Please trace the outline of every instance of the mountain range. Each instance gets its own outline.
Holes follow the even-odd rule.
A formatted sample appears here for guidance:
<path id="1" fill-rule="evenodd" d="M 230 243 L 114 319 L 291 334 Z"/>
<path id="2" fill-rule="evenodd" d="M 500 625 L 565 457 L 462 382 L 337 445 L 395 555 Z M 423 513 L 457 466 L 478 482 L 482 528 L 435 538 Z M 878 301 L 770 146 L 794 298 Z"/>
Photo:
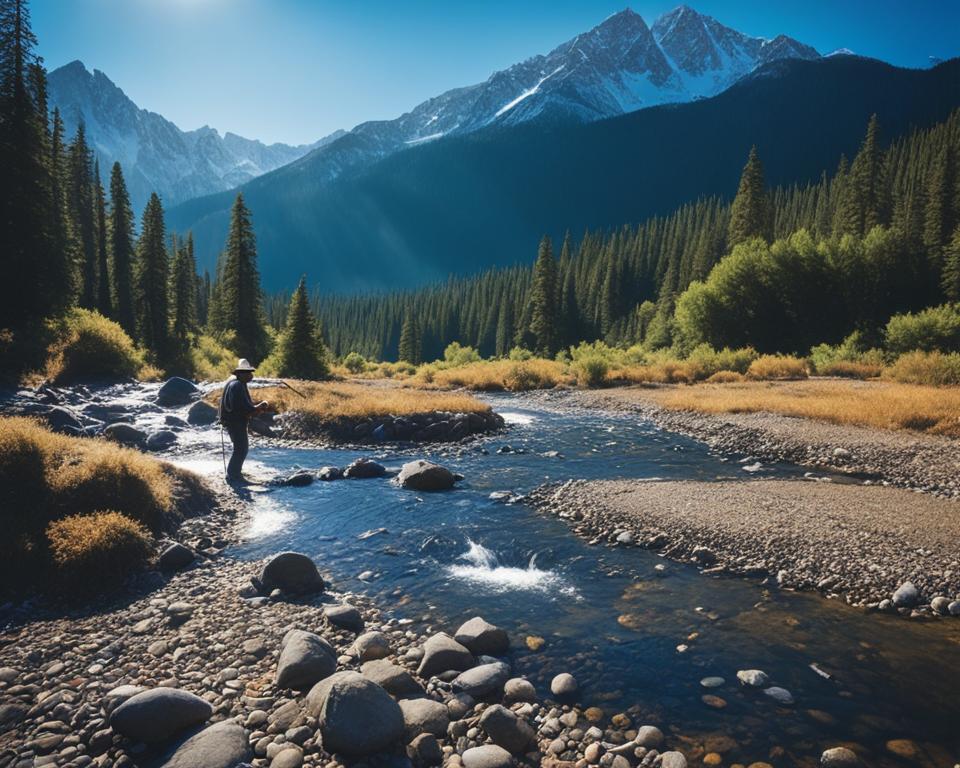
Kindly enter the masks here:
<path id="1" fill-rule="evenodd" d="M 68 138 L 72 138 L 80 121 L 84 122 L 88 141 L 100 162 L 101 175 L 106 183 L 114 160 L 121 163 L 135 209 L 141 211 L 151 192 L 156 191 L 167 205 L 240 186 L 251 179 L 289 163 L 343 134 L 338 132 L 314 144 L 295 146 L 276 143 L 268 145 L 228 132 L 223 135 L 208 126 L 185 132 L 162 116 L 139 107 L 101 71 L 89 72 L 82 62 L 74 61 L 50 72 L 48 76 L 48 93 L 50 108 L 59 108 Z"/>
<path id="2" fill-rule="evenodd" d="M 263 283 L 269 290 L 290 287 L 304 273 L 324 290 L 349 291 L 406 286 L 533 258 L 541 235 L 616 227 L 667 212 L 702 195 L 732 196 L 751 145 L 757 145 L 769 185 L 803 183 L 835 170 L 841 154 L 855 155 L 871 115 L 877 113 L 885 141 L 944 118 L 960 105 L 960 58 L 926 70 L 902 69 L 871 59 L 841 54 L 812 60 L 791 59 L 767 63 L 717 96 L 682 104 L 666 104 L 595 122 L 539 121 L 497 126 L 418 145 L 325 181 L 326 157 L 321 149 L 241 187 L 256 227 Z M 210 269 L 224 243 L 234 191 L 184 203 L 168 212 L 168 224 L 179 231 L 193 230 L 200 262 Z"/>
<path id="3" fill-rule="evenodd" d="M 544 55 L 538 55 L 493 74 L 482 83 L 455 89 L 423 102 L 396 119 L 360 123 L 348 133 L 340 130 L 310 145 L 265 144 L 229 133 L 222 136 L 210 127 L 184 132 L 161 116 L 138 107 L 105 74 L 97 70 L 91 74 L 79 60 L 49 73 L 50 105 L 59 107 L 71 136 L 82 118 L 105 175 L 115 159 L 124 166 L 135 207 L 140 209 L 151 191 L 157 191 L 167 206 L 234 187 L 309 154 L 319 153 L 323 161 L 311 157 L 311 172 L 322 182 L 408 147 L 493 126 L 511 126 L 534 120 L 556 119 L 590 122 L 662 103 L 684 102 L 717 94 L 760 65 L 783 58 L 818 58 L 816 50 L 782 34 L 771 40 L 747 36 L 683 5 L 647 25 L 640 15 L 627 8 Z"/>

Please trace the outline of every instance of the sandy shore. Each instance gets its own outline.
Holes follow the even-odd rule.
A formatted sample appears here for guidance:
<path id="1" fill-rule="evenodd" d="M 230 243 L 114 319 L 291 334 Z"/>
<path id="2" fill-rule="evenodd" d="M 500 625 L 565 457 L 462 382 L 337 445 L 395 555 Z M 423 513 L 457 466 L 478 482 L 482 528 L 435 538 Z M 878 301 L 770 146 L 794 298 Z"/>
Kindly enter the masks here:
<path id="1" fill-rule="evenodd" d="M 949 497 L 960 497 L 960 440 L 911 432 L 843 425 L 770 413 L 712 414 L 664 409 L 651 398 L 649 389 L 630 387 L 605 390 L 561 390 L 535 394 L 541 401 L 564 408 L 588 407 L 634 414 L 651 421 L 665 429 L 692 437 L 721 452 L 756 457 L 765 461 L 785 461 L 808 467 L 864 477 L 875 481 Z M 960 508 L 952 513 L 960 517 Z"/>
<path id="2" fill-rule="evenodd" d="M 877 606 L 908 580 L 919 590 L 919 600 L 904 611 L 931 612 L 926 606 L 939 595 L 951 602 L 960 599 L 960 510 L 954 501 L 894 488 L 795 480 L 749 480 L 713 482 L 675 481 L 578 481 L 543 487 L 530 496 L 535 506 L 569 520 L 580 535 L 595 541 L 656 548 L 671 558 L 696 562 L 708 571 L 774 577 L 785 588 L 812 589 L 840 596 L 852 604 Z"/>

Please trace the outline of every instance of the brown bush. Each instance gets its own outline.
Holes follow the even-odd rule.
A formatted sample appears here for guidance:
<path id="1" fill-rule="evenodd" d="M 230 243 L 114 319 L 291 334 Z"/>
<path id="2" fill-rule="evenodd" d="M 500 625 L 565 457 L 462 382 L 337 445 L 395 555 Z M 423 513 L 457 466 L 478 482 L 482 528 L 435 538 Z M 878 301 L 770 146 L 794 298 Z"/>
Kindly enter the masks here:
<path id="1" fill-rule="evenodd" d="M 134 571 L 142 569 L 149 561 L 153 553 L 152 540 L 148 529 L 117 511 L 102 511 L 91 514 L 74 514 L 49 524 L 46 533 L 50 554 L 59 580 L 66 586 L 84 590 L 90 587 L 115 586 L 119 579 Z"/>
<path id="2" fill-rule="evenodd" d="M 786 380 L 807 378 L 809 374 L 806 361 L 796 357 L 787 355 L 762 355 L 751 363 L 747 372 L 747 378 L 759 380 Z"/>
<path id="3" fill-rule="evenodd" d="M 706 379 L 707 383 L 719 384 L 730 383 L 736 383 L 744 381 L 746 377 L 742 374 L 734 371 L 724 371 L 726 370 L 716 372 Z"/>

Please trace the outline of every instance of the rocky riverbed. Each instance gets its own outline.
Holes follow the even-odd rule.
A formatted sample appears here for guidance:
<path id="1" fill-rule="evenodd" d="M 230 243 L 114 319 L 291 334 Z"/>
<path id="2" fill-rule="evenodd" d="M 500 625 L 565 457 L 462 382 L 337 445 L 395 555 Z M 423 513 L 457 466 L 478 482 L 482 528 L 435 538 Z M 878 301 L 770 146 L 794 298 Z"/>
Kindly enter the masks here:
<path id="1" fill-rule="evenodd" d="M 750 457 L 769 462 L 787 462 L 820 470 L 846 474 L 873 482 L 894 485 L 948 497 L 960 497 L 960 440 L 901 431 L 889 431 L 867 427 L 847 426 L 769 413 L 735 414 L 709 414 L 664 409 L 645 396 L 643 388 L 620 388 L 611 390 L 559 390 L 532 394 L 546 406 L 567 409 L 602 409 L 648 420 L 664 429 L 703 441 L 716 451 Z"/>
<path id="2" fill-rule="evenodd" d="M 427 619 L 387 618 L 362 595 L 325 590 L 322 577 L 308 557 L 286 554 L 260 564 L 237 562 L 222 554 L 243 518 L 243 508 L 232 501 L 213 515 L 185 522 L 167 552 L 167 565 L 183 569 L 171 574 L 152 572 L 134 580 L 123 593 L 84 606 L 38 600 L 6 608 L 0 651 L 0 766 L 102 766 L 162 765 L 171 768 L 225 768 L 243 764 L 281 768 L 359 764 L 502 768 L 519 763 L 683 768 L 687 762 L 658 727 L 636 721 L 630 711 L 612 714 L 580 705 L 575 674 L 557 675 L 549 691 L 537 691 L 529 681 L 512 676 L 508 634 L 476 617 L 458 628 L 434 625 Z"/>

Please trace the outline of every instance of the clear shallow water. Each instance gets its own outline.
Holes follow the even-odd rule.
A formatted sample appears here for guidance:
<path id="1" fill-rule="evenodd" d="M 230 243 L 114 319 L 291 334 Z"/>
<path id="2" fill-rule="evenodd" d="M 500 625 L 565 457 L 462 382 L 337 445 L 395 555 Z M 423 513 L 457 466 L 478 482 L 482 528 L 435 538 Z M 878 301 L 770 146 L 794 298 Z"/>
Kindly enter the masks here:
<path id="1" fill-rule="evenodd" d="M 312 555 L 337 587 L 371 593 L 389 613 L 454 629 L 461 620 L 479 614 L 510 631 L 514 644 L 514 666 L 546 691 L 552 675 L 570 670 L 580 682 L 583 704 L 602 706 L 609 714 L 638 705 L 642 720 L 669 725 L 696 745 L 711 735 L 724 734 L 738 742 L 724 763 L 770 760 L 770 749 L 786 751 L 775 765 L 818 757 L 822 748 L 852 741 L 869 750 L 871 765 L 954 765 L 960 752 L 960 621 L 925 624 L 866 614 L 818 596 L 788 593 L 743 579 L 707 576 L 643 550 L 590 547 L 560 521 L 490 496 L 500 492 L 523 493 L 546 481 L 573 478 L 625 478 L 700 479 L 802 476 L 802 469 L 769 465 L 751 473 L 753 462 L 724 461 L 701 445 L 629 417 L 555 413 L 508 396 L 491 399 L 510 426 L 509 433 L 481 441 L 466 450 L 371 452 L 386 466 L 395 468 L 413 456 L 433 458 L 467 477 L 455 491 L 429 495 L 398 489 L 386 480 L 340 481 L 251 495 L 252 514 L 244 541 L 230 550 L 239 559 L 259 559 L 286 548 Z M 348 463 L 363 452 L 259 447 L 252 450 L 247 472 L 259 477 Z M 178 462 L 207 474 L 221 473 L 219 433 L 211 430 L 185 438 Z M 761 668 L 797 699 L 794 707 L 782 708 L 762 693 L 741 691 L 734 673 L 746 668 Z M 914 739 L 923 755 L 914 762 L 894 757 L 883 747 L 888 739 Z M 536 653 L 525 649 L 525 636 L 543 637 L 546 644 Z M 699 683 L 706 676 L 722 676 L 727 683 L 709 691 Z M 715 710 L 700 700 L 705 693 L 721 697 L 727 706 Z M 496 454 L 505 443 L 521 452 Z"/>

